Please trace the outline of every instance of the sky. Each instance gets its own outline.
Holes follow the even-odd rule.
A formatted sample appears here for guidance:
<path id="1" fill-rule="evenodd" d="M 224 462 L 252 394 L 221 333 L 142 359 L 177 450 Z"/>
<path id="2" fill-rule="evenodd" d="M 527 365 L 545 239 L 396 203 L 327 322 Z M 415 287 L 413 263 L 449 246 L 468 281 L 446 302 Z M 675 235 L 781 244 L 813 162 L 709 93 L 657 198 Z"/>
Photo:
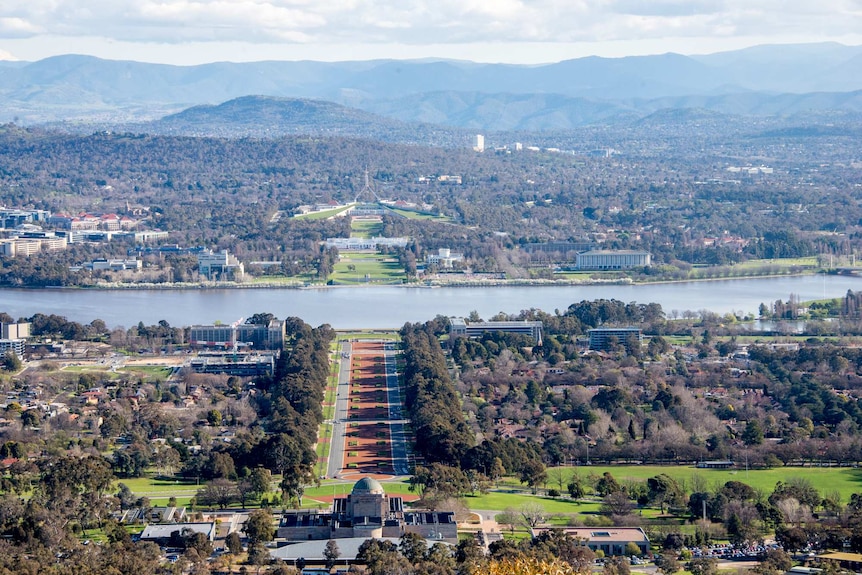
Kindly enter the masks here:
<path id="1" fill-rule="evenodd" d="M 591 55 L 610 57 L 662 53 L 703 54 L 757 45 L 832 41 L 850 45 L 862 45 L 862 0 L 0 0 L 0 58 L 32 61 L 59 54 L 87 54 L 103 58 L 186 65 L 218 61 L 295 60 L 335 61 L 386 58 L 442 58 L 522 64 L 544 63 Z"/>

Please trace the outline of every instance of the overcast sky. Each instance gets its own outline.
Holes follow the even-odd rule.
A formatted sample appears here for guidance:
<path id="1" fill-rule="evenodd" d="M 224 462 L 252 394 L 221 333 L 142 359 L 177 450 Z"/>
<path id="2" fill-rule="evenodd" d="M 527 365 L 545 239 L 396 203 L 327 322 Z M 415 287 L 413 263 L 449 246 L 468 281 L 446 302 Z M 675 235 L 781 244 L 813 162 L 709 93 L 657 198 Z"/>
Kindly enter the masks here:
<path id="1" fill-rule="evenodd" d="M 675 52 L 687 54 L 716 52 L 759 44 L 834 41 L 855 45 L 862 44 L 862 0 L 0 0 L 0 57 L 30 61 L 65 53 L 89 54 L 105 58 L 184 64 L 218 61 L 281 60 L 341 60 L 438 57 L 490 62 L 541 63 L 588 55 L 613 56 Z"/>

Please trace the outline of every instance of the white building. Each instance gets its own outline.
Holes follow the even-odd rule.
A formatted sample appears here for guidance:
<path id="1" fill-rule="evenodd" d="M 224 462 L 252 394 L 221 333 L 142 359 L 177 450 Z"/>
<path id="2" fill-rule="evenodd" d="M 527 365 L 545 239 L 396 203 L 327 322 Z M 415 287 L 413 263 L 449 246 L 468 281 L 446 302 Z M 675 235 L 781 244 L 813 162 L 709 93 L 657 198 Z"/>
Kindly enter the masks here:
<path id="1" fill-rule="evenodd" d="M 651 254 L 647 252 L 628 250 L 594 250 L 578 254 L 577 259 L 577 268 L 583 270 L 619 270 L 640 267 L 646 267 L 651 265 Z"/>
<path id="2" fill-rule="evenodd" d="M 13 351 L 19 359 L 23 359 L 26 340 L 22 339 L 0 339 L 0 360 L 9 350 Z"/>
<path id="3" fill-rule="evenodd" d="M 209 280 L 232 280 L 237 281 L 243 279 L 244 275 L 244 265 L 234 256 L 230 254 L 226 249 L 215 253 L 209 250 L 201 253 L 197 256 L 199 268 L 199 274 Z"/>
<path id="4" fill-rule="evenodd" d="M 410 239 L 407 237 L 380 237 L 366 238 L 351 237 L 347 238 L 328 238 L 323 242 L 327 248 L 334 247 L 340 251 L 358 251 L 377 250 L 380 246 L 389 247 L 404 247 L 408 244 Z"/>
<path id="5" fill-rule="evenodd" d="M 452 253 L 449 248 L 439 248 L 437 254 L 428 254 L 425 258 L 427 264 L 432 265 L 438 265 L 439 267 L 448 269 L 453 267 L 453 263 L 462 261 L 464 258 L 463 254 L 457 253 Z"/>
<path id="6" fill-rule="evenodd" d="M 96 259 L 83 265 L 84 269 L 90 269 L 96 271 L 113 271 L 136 270 L 142 269 L 142 261 L 135 258 L 129 259 Z"/>
<path id="7" fill-rule="evenodd" d="M 485 144 L 484 135 L 480 134 L 476 134 L 474 140 L 474 144 L 473 149 L 477 152 L 484 152 L 485 148 Z"/>

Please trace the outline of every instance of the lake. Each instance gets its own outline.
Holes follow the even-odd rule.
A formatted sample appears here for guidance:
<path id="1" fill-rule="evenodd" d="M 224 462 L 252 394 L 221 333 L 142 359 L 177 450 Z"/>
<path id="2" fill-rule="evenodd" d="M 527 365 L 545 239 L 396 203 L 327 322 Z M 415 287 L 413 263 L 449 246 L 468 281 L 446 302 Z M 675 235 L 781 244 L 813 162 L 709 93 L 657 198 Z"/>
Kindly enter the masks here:
<path id="1" fill-rule="evenodd" d="M 269 312 L 280 318 L 296 316 L 313 325 L 328 323 L 337 328 L 397 328 L 408 322 L 422 322 L 438 315 L 465 316 L 475 309 L 485 319 L 498 312 L 516 313 L 524 309 L 537 308 L 553 313 L 581 300 L 616 299 L 626 302 L 659 303 L 667 314 L 707 309 L 722 314 L 729 312 L 756 313 L 761 301 L 768 304 L 778 299 L 787 300 L 792 292 L 804 300 L 843 296 L 849 290 L 862 290 L 862 278 L 839 276 L 803 276 L 637 285 L 445 287 L 431 289 L 414 287 L 357 287 L 318 289 L 212 289 L 156 290 L 0 289 L 0 309 L 15 317 L 28 317 L 38 312 L 62 315 L 85 324 L 97 318 L 105 321 L 109 327 L 128 327 L 141 321 L 149 325 L 163 319 L 176 326 L 212 323 L 217 320 L 230 323 L 258 312 Z"/>

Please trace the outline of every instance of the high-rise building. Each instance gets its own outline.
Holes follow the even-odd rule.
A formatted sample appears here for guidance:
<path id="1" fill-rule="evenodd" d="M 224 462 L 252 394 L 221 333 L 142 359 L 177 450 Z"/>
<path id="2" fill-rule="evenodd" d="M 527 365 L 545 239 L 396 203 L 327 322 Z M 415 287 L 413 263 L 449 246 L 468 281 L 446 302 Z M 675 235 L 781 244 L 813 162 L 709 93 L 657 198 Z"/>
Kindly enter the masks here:
<path id="1" fill-rule="evenodd" d="M 474 145 L 473 150 L 479 152 L 483 152 L 485 148 L 484 136 L 481 134 L 476 134 L 474 141 Z"/>

